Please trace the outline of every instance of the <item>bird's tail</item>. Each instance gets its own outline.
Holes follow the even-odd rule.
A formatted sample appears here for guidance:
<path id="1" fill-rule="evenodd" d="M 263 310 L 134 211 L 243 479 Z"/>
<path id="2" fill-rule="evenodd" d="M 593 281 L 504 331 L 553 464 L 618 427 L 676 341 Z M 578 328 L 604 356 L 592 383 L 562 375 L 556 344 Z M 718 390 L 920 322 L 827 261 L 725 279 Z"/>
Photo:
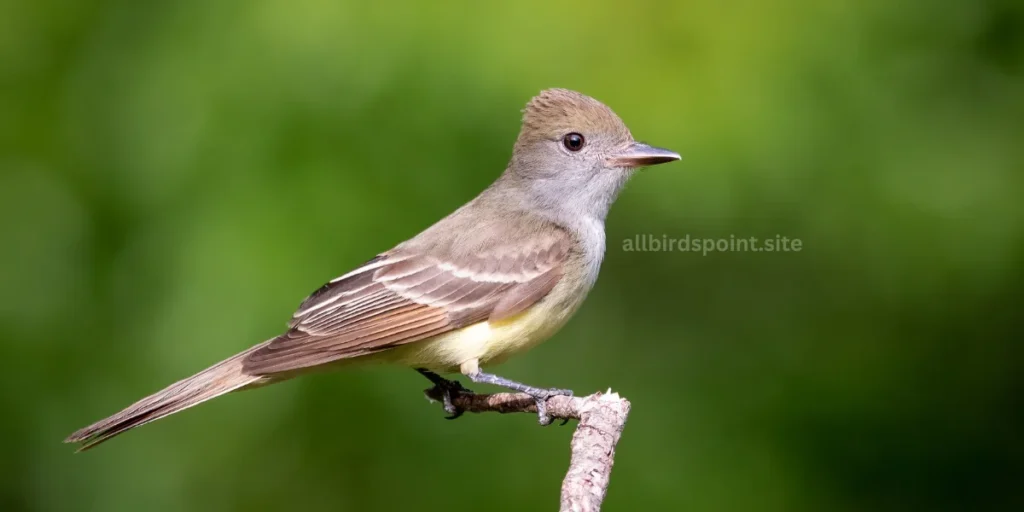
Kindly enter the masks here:
<path id="1" fill-rule="evenodd" d="M 158 392 L 140 400 L 114 415 L 78 430 L 64 440 L 68 443 L 82 443 L 78 451 L 83 451 L 93 447 L 126 431 L 165 417 L 211 399 L 230 392 L 269 383 L 270 377 L 246 374 L 243 370 L 243 360 L 248 354 L 268 343 L 265 342 L 214 365 L 192 376 L 177 382 Z"/>

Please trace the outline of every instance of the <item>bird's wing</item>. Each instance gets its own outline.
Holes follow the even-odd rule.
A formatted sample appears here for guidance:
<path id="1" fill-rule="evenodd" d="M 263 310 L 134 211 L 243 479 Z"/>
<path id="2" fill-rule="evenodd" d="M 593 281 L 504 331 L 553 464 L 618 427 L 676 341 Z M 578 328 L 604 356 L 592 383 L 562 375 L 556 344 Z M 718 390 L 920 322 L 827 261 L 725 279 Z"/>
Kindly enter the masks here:
<path id="1" fill-rule="evenodd" d="M 453 258 L 401 250 L 382 254 L 355 270 L 326 284 L 306 299 L 293 316 L 289 331 L 251 353 L 244 362 L 244 371 L 255 376 L 294 371 L 372 353 L 424 339 L 482 321 L 506 318 L 521 312 L 547 295 L 561 277 L 571 246 L 568 235 L 560 231 L 522 244 L 509 244 L 477 254 Z"/>

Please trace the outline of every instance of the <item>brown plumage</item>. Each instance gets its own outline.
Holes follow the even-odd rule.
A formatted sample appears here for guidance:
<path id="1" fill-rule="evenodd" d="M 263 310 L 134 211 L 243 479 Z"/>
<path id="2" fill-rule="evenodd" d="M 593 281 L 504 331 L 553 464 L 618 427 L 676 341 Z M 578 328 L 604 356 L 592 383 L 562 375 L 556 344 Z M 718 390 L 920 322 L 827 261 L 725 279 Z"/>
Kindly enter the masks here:
<path id="1" fill-rule="evenodd" d="M 229 392 L 269 382 L 269 378 L 246 374 L 242 368 L 244 358 L 262 346 L 261 344 L 210 367 L 195 375 L 177 382 L 160 391 L 138 401 L 116 414 L 76 431 L 66 438 L 64 442 L 83 442 L 78 451 L 84 451 L 128 430 L 154 421 Z"/>
<path id="2" fill-rule="evenodd" d="M 365 355 L 424 339 L 485 320 L 498 320 L 518 313 L 547 294 L 561 275 L 560 267 L 568 255 L 569 242 L 563 231 L 559 236 L 553 236 L 542 245 L 530 240 L 489 253 L 479 252 L 453 258 L 454 254 L 433 255 L 428 247 L 412 249 L 407 245 L 375 258 L 361 268 L 324 286 L 305 301 L 294 315 L 289 331 L 249 354 L 243 361 L 244 372 L 254 375 L 269 375 L 295 371 Z"/>
<path id="3" fill-rule="evenodd" d="M 435 336 L 487 319 L 499 320 L 517 314 L 544 297 L 561 277 L 561 265 L 568 256 L 568 237 L 560 230 L 535 240 L 522 240 L 520 244 L 461 255 L 461 260 L 430 255 L 440 247 L 417 246 L 414 240 L 377 257 L 352 272 L 321 287 L 300 305 L 285 333 L 140 400 L 116 414 L 73 433 L 64 442 L 83 442 L 82 451 L 120 434 L 223 394 L 287 379 L 306 370 L 367 355 Z M 526 228 L 521 234 L 534 238 Z M 474 245 L 467 238 L 462 244 Z"/>
<path id="4" fill-rule="evenodd" d="M 298 374 L 347 362 L 380 359 L 437 371 L 461 371 L 474 380 L 482 374 L 478 365 L 497 361 L 546 339 L 564 324 L 581 303 L 595 281 L 604 252 L 603 221 L 612 202 L 635 167 L 677 159 L 676 154 L 637 143 L 617 115 L 595 99 L 565 89 L 549 89 L 528 102 L 509 166 L 498 180 L 469 203 L 416 236 L 318 289 L 298 307 L 285 333 L 249 349 L 139 401 L 109 417 L 73 433 L 65 442 L 80 442 L 85 450 L 124 432 L 224 394 L 285 380 Z M 568 133 L 579 137 L 580 145 L 571 149 L 562 142 Z M 490 376 L 492 384 L 501 380 L 542 394 L 546 391 Z"/>

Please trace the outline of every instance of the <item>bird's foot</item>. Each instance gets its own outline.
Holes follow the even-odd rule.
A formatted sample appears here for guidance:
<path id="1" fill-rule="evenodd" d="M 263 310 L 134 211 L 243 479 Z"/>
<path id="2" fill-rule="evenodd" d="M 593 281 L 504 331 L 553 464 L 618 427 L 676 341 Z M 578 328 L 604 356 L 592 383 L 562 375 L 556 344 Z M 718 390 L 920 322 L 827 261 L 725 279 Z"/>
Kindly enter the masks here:
<path id="1" fill-rule="evenodd" d="M 543 426 L 551 425 L 552 419 L 546 409 L 546 404 L 548 399 L 555 396 L 573 396 L 573 390 L 552 388 L 550 389 L 538 389 L 542 392 L 538 394 L 528 393 L 534 398 L 537 410 L 538 418 L 538 423 Z M 567 424 L 569 420 L 564 419 L 561 425 Z"/>
<path id="2" fill-rule="evenodd" d="M 440 397 L 444 409 L 449 415 L 444 418 L 451 420 L 463 416 L 464 410 L 453 403 L 457 397 L 461 395 L 470 395 L 474 393 L 462 385 L 459 381 L 446 379 L 435 373 L 425 369 L 418 369 L 416 370 L 435 384 L 432 388 L 425 390 L 426 396 L 432 400 L 436 397 Z"/>
<path id="3" fill-rule="evenodd" d="M 546 403 L 549 398 L 556 396 L 572 396 L 573 392 L 570 390 L 553 388 L 547 389 L 534 387 L 504 378 L 499 376 L 478 371 L 478 372 L 468 375 L 473 382 L 490 384 L 502 387 L 530 395 L 535 401 L 538 417 L 538 423 L 544 426 L 549 425 L 552 421 L 547 412 Z M 569 420 L 565 420 L 562 425 L 566 424 Z"/>

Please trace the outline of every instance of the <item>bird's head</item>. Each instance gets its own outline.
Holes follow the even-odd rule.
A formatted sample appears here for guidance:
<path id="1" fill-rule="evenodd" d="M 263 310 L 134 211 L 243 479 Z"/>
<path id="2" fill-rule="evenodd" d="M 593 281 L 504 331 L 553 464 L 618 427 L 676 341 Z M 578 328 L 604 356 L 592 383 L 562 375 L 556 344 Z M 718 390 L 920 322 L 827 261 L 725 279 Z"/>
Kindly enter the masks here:
<path id="1" fill-rule="evenodd" d="M 564 89 L 547 89 L 531 99 L 524 109 L 521 130 L 514 147 L 513 154 L 506 174 L 525 185 L 546 202 L 571 202 L 574 209 L 594 212 L 602 218 L 624 184 L 637 168 L 669 162 L 680 159 L 677 153 L 635 141 L 630 131 L 619 117 L 603 103 L 577 92 Z"/>

